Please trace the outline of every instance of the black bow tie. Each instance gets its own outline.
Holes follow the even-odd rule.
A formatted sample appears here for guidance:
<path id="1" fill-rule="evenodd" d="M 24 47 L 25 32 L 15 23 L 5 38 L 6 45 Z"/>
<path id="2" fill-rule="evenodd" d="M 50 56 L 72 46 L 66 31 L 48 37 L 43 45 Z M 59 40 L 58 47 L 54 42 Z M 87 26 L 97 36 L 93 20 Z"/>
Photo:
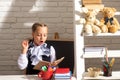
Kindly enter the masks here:
<path id="1" fill-rule="evenodd" d="M 105 19 L 105 24 L 104 22 L 105 26 L 108 22 L 109 20 L 111 25 L 113 24 L 112 20 L 113 22 L 113 17 L 111 18 L 105 17 L 104 21 Z"/>

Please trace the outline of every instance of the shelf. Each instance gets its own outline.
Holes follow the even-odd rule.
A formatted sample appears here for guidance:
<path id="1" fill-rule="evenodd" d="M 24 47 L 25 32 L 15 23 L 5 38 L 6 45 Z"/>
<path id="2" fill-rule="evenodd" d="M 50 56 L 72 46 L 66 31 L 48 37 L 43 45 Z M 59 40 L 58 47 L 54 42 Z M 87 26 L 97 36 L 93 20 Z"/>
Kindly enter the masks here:
<path id="1" fill-rule="evenodd" d="M 108 57 L 120 57 L 120 50 L 108 50 Z M 96 53 L 98 54 L 83 54 L 83 58 L 103 58 L 104 56 L 104 54 L 100 54 Z"/>
<path id="2" fill-rule="evenodd" d="M 102 76 L 102 72 L 100 75 L 101 76 L 95 77 L 89 77 L 87 72 L 86 72 L 82 75 L 84 76 L 83 79 L 86 80 L 87 79 L 88 80 L 88 79 L 92 80 L 96 79 L 99 80 L 97 79 L 101 80 L 101 79 L 105 80 L 105 79 L 109 80 L 114 79 L 112 80 L 119 79 L 120 79 L 120 71 L 113 71 L 112 74 L 113 75 L 108 77 Z"/>
<path id="3" fill-rule="evenodd" d="M 84 78 L 83 74 L 85 71 L 85 58 L 103 58 L 104 56 L 104 54 L 84 54 L 83 50 L 84 46 L 85 42 L 84 44 L 84 39 L 86 38 L 83 38 L 88 36 L 92 37 L 96 36 L 94 37 L 100 37 L 98 36 L 103 37 L 112 37 L 110 36 L 119 37 L 120 35 L 120 30 L 115 33 L 105 33 L 95 34 L 87 35 L 83 34 L 83 29 L 84 25 L 79 23 L 80 18 L 82 18 L 83 17 L 82 12 L 83 12 L 82 9 L 81 0 L 74 0 L 74 50 L 75 50 L 74 54 L 74 58 L 75 64 L 74 62 L 75 66 L 74 69 L 75 73 L 74 73 L 77 79 L 78 80 L 89 79 L 93 80 L 94 79 L 98 80 L 103 79 L 114 79 L 112 80 L 118 79 L 120 80 L 120 72 L 116 72 L 114 73 L 113 71 L 113 76 L 109 77 L 105 77 L 101 76 L 94 78 L 93 78 L 86 76 Z M 109 50 L 108 53 L 108 57 L 116 57 L 120 58 L 120 50 Z M 92 1 L 88 0 L 86 1 L 90 1 L 90 2 Z"/>
<path id="4" fill-rule="evenodd" d="M 115 32 L 117 33 L 105 33 L 93 34 L 85 35 L 84 33 L 84 36 L 120 36 L 120 31 Z"/>

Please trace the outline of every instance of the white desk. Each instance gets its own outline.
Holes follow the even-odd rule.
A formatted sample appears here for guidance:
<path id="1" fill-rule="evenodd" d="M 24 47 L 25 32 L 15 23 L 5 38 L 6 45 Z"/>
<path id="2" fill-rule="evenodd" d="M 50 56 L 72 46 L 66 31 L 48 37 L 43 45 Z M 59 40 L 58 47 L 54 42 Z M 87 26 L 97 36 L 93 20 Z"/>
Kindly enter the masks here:
<path id="1" fill-rule="evenodd" d="M 0 80 L 41 80 L 40 77 L 39 79 L 37 75 L 0 75 Z"/>
<path id="2" fill-rule="evenodd" d="M 36 75 L 0 75 L 0 80 L 43 80 L 37 77 L 39 76 Z M 71 80 L 69 79 L 56 79 L 52 78 L 51 80 Z"/>
<path id="3" fill-rule="evenodd" d="M 120 71 L 118 71 L 114 72 L 116 71 L 112 72 L 112 76 L 107 77 L 103 76 L 102 77 L 102 73 L 100 76 L 94 77 L 89 77 L 87 72 L 83 74 L 84 78 L 83 76 L 83 80 L 90 80 L 88 79 L 92 80 L 96 79 L 94 80 L 120 80 Z"/>

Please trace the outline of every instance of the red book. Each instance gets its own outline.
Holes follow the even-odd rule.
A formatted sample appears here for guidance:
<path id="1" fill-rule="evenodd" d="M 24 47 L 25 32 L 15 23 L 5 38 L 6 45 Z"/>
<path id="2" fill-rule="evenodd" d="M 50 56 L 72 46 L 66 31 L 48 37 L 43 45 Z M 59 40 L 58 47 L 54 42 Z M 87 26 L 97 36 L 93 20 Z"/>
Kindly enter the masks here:
<path id="1" fill-rule="evenodd" d="M 70 69 L 68 68 L 57 68 L 55 72 L 57 74 L 69 73 L 70 71 Z"/>

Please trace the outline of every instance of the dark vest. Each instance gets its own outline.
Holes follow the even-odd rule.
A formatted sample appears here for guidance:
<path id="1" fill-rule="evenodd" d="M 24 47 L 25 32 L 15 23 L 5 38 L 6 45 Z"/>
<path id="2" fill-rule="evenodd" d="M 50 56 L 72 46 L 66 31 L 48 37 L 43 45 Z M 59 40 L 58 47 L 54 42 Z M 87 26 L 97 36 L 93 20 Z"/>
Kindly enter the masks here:
<path id="1" fill-rule="evenodd" d="M 27 55 L 28 59 L 28 65 L 26 69 L 26 74 L 28 75 L 29 73 L 29 75 L 33 74 L 37 74 L 41 71 L 33 69 L 34 65 L 31 65 L 32 62 L 30 58 L 31 56 L 31 50 L 30 52 L 29 48 L 34 47 L 33 42 L 33 40 L 30 40 L 29 44 L 28 53 L 27 51 L 28 57 Z M 42 60 L 49 61 L 49 63 L 51 59 L 50 56 L 48 58 L 46 55 L 42 55 Z M 47 46 L 50 50 L 50 45 L 47 44 Z"/>

